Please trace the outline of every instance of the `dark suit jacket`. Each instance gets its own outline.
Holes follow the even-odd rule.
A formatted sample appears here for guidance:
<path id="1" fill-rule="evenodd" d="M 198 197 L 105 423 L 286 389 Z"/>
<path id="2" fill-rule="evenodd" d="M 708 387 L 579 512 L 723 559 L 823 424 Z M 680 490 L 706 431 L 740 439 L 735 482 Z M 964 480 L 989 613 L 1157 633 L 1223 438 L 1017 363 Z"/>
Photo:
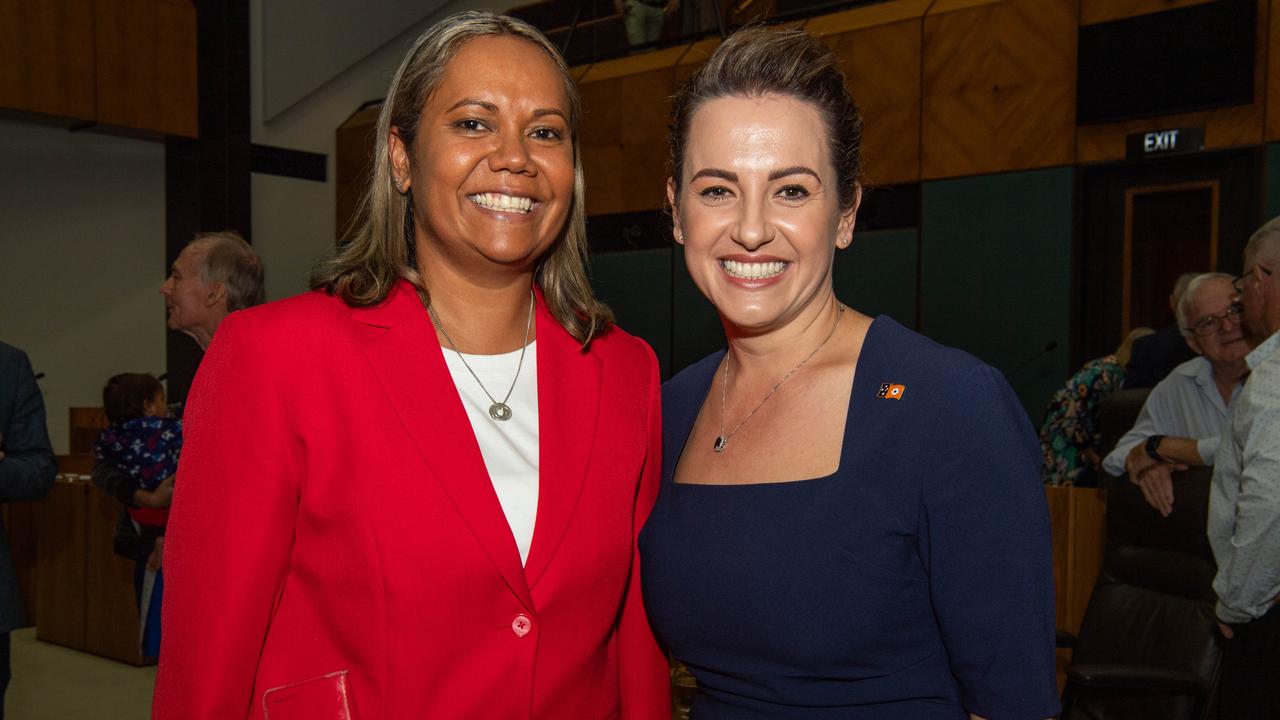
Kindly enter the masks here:
<path id="1" fill-rule="evenodd" d="M 1133 342 L 1130 361 L 1126 368 L 1124 387 L 1128 389 L 1153 387 L 1167 376 L 1174 368 L 1196 356 L 1187 344 L 1186 340 L 1175 324 L 1164 328 L 1153 334 L 1139 338 Z"/>
<path id="2" fill-rule="evenodd" d="M 26 353 L 0 341 L 0 434 L 0 449 L 5 453 L 0 463 L 0 501 L 6 502 L 38 499 L 49 493 L 58 467 L 48 436 L 43 400 Z M 0 632 L 8 632 L 25 624 L 21 598 L 13 568 L 6 535 L 0 527 Z"/>

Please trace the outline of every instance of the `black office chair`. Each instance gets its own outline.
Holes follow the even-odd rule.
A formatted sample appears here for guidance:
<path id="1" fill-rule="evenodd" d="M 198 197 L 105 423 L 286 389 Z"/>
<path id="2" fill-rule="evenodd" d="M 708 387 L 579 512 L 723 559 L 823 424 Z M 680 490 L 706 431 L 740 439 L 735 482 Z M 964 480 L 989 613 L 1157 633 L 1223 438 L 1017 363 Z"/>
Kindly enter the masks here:
<path id="1" fill-rule="evenodd" d="M 1125 478 L 1114 479 L 1108 484 L 1107 541 L 1103 565 L 1077 638 L 1059 633 L 1059 644 L 1075 647 L 1062 700 L 1064 720 L 1167 720 L 1208 718 L 1217 681 L 1221 651 L 1211 584 L 1216 571 L 1205 531 L 1212 468 L 1194 468 L 1175 476 L 1175 504 L 1170 517 L 1163 517 L 1146 503 L 1140 490 Z M 1104 445 L 1110 444 L 1131 426 L 1145 391 L 1128 391 L 1104 402 L 1102 418 Z"/>
<path id="2" fill-rule="evenodd" d="M 1174 511 L 1165 519 L 1142 499 L 1142 491 L 1124 478 L 1116 479 L 1107 492 L 1107 549 L 1101 572 L 1074 642 L 1060 633 L 1060 642 L 1074 647 L 1062 700 L 1062 718 L 1072 720 L 1146 720 L 1203 719 L 1208 716 L 1217 682 L 1221 652 L 1212 585 L 1216 570 L 1204 531 L 1212 468 L 1197 468 L 1180 473 L 1174 480 Z"/>

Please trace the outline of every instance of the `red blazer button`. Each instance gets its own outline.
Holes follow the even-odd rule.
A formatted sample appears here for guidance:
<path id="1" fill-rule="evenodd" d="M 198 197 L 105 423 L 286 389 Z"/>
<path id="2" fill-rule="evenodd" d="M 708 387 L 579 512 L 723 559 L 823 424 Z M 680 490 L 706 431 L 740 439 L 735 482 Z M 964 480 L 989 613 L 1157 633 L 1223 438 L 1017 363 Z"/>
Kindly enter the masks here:
<path id="1" fill-rule="evenodd" d="M 525 614 L 519 614 L 512 621 L 511 626 L 513 633 L 518 637 L 523 637 L 529 634 L 532 628 L 532 622 Z"/>

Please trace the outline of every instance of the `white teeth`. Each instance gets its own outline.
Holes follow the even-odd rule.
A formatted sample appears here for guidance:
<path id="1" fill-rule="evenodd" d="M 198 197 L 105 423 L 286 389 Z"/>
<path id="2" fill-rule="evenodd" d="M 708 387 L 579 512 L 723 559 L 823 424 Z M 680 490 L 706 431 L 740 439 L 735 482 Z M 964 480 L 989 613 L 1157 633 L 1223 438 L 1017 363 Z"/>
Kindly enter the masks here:
<path id="1" fill-rule="evenodd" d="M 481 193 L 468 196 L 471 201 L 484 208 L 503 212 L 526 213 L 530 212 L 533 204 L 532 198 L 511 196 L 499 193 Z"/>
<path id="2" fill-rule="evenodd" d="M 745 279 L 764 279 L 773 277 L 782 273 L 788 264 L 780 261 L 747 263 L 730 260 L 721 260 L 721 265 L 730 276 Z"/>

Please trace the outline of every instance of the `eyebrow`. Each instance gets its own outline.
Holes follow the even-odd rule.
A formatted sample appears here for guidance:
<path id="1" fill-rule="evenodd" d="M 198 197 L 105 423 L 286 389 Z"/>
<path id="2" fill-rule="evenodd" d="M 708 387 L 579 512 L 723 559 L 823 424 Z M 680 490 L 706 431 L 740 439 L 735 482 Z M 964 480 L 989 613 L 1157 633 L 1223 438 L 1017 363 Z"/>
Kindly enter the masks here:
<path id="1" fill-rule="evenodd" d="M 772 171 L 767 175 L 770 182 L 793 175 L 802 174 L 810 175 L 821 184 L 821 179 L 815 171 L 805 166 L 793 166 Z M 708 168 L 697 171 L 690 180 L 695 180 L 701 177 L 711 177 L 723 179 L 733 183 L 738 181 L 738 174 L 731 171 L 715 168 Z"/>
<path id="2" fill-rule="evenodd" d="M 448 109 L 446 112 L 450 112 L 459 108 L 467 106 L 476 106 L 490 113 L 497 113 L 499 110 L 498 106 L 493 103 L 475 98 L 468 97 L 460 100 Z M 532 111 L 532 117 L 537 118 L 552 115 L 557 116 L 566 122 L 568 122 L 564 112 L 556 108 L 540 108 Z"/>
<path id="3" fill-rule="evenodd" d="M 770 172 L 768 176 L 769 181 L 777 180 L 791 175 L 802 174 L 806 174 L 811 176 L 821 184 L 821 179 L 815 171 L 805 166 L 793 166 L 781 169 Z"/>

